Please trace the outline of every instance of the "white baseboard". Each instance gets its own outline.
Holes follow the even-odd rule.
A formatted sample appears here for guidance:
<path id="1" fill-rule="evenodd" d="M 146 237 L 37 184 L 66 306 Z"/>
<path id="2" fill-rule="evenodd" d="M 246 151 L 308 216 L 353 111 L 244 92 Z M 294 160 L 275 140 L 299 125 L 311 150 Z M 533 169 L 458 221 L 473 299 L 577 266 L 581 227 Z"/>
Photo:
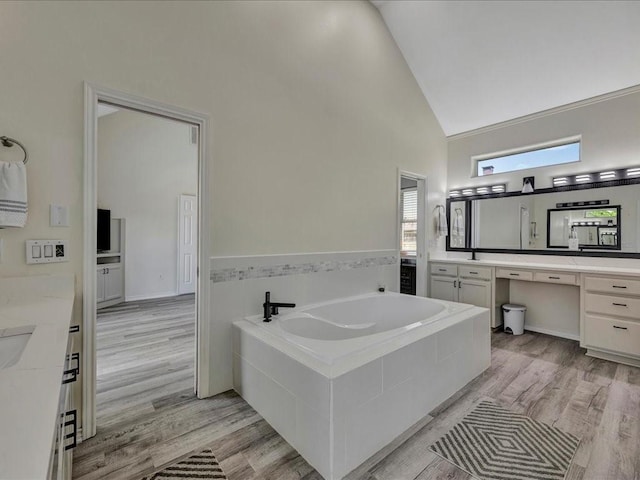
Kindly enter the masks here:
<path id="1" fill-rule="evenodd" d="M 568 339 L 576 341 L 580 341 L 580 337 L 579 334 L 574 334 L 563 332 L 561 332 L 549 329 L 532 326 L 525 325 L 525 330 L 532 331 L 532 332 L 541 333 L 562 338 Z"/>
<path id="2" fill-rule="evenodd" d="M 124 300 L 128 302 L 131 301 L 136 301 L 153 299 L 169 297 L 179 295 L 175 290 L 170 292 L 166 292 L 154 294 L 135 295 L 131 296 L 126 296 Z"/>

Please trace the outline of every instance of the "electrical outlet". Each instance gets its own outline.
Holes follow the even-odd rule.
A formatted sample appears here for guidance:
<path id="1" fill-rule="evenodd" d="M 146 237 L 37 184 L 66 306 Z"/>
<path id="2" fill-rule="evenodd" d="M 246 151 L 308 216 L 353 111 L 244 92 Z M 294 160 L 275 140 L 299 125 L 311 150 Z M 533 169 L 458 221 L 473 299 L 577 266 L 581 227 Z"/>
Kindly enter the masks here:
<path id="1" fill-rule="evenodd" d="M 63 240 L 26 240 L 26 256 L 27 264 L 55 263 L 68 261 L 68 254 L 67 241 Z"/>

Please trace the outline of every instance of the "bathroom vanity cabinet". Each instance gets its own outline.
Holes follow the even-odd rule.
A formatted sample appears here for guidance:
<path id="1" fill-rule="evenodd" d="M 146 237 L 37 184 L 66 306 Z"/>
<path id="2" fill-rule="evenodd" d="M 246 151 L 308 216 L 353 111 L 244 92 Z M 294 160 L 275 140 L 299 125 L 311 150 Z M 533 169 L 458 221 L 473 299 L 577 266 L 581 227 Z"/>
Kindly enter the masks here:
<path id="1" fill-rule="evenodd" d="M 495 298 L 492 286 L 493 274 L 493 269 L 489 267 L 451 264 L 445 263 L 432 263 L 430 269 L 430 297 L 449 301 L 465 303 L 491 309 L 491 324 L 492 328 L 497 326 L 501 323 L 500 316 L 496 316 L 494 307 Z"/>
<path id="2" fill-rule="evenodd" d="M 581 297 L 581 346 L 587 349 L 588 355 L 629 364 L 640 367 L 640 278 L 613 276 L 585 275 L 583 291 Z"/>
<path id="3" fill-rule="evenodd" d="M 430 263 L 430 297 L 485 307 L 491 309 L 491 325 L 494 329 L 502 324 L 501 304 L 513 302 L 517 292 L 529 291 L 529 301 L 522 302 L 527 306 L 526 318 L 544 318 L 549 324 L 543 325 L 525 321 L 525 329 L 542 333 L 579 340 L 587 355 L 640 367 L 640 271 L 625 268 L 538 264 L 522 262 L 503 262 L 438 260 Z M 560 325 L 569 314 L 575 315 L 575 326 L 572 331 L 562 330 Z"/>

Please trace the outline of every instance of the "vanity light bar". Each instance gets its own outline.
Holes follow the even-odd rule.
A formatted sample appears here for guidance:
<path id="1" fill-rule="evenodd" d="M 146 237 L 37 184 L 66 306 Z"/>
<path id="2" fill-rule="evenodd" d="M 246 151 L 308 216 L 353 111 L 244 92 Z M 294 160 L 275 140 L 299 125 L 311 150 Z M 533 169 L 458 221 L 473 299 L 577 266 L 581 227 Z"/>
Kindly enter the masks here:
<path id="1" fill-rule="evenodd" d="M 453 198 L 463 196 L 470 196 L 492 194 L 498 193 L 502 193 L 506 192 L 506 184 L 495 184 L 497 185 L 492 185 L 476 187 L 472 187 L 453 190 L 449 191 L 449 197 Z"/>
<path id="2" fill-rule="evenodd" d="M 640 177 L 640 167 L 630 167 L 632 168 L 612 169 L 600 172 L 582 174 L 558 177 L 553 177 L 553 186 L 557 187 L 601 181 L 606 181 L 630 178 L 635 178 Z"/>

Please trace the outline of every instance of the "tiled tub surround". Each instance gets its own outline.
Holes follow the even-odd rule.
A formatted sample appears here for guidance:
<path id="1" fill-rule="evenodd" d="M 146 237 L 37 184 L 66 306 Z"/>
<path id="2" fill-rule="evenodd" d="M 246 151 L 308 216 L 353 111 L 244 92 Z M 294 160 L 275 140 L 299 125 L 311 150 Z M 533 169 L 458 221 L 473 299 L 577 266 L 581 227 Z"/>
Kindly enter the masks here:
<path id="1" fill-rule="evenodd" d="M 399 280 L 399 259 L 397 250 L 379 250 L 373 251 L 335 252 L 323 253 L 232 257 L 215 257 L 211 259 L 210 266 L 211 309 L 210 340 L 214 368 L 211 369 L 210 391 L 213 395 L 233 388 L 233 377 L 232 373 L 233 357 L 231 340 L 233 321 L 261 313 L 265 292 L 270 290 L 272 302 L 291 302 L 301 306 L 338 298 L 376 292 L 379 286 L 384 285 L 388 291 L 397 291 Z M 282 314 L 286 313 L 288 309 L 281 309 Z"/>
<path id="2" fill-rule="evenodd" d="M 74 275 L 45 275 L 26 277 L 0 278 L 0 330 L 34 325 L 35 329 L 17 363 L 0 371 L 0 479 L 47 479 L 52 444 L 56 428 L 58 406 L 74 299 Z"/>
<path id="3" fill-rule="evenodd" d="M 445 308 L 432 318 L 384 332 L 345 340 L 323 341 L 316 345 L 295 340 L 296 336 L 279 332 L 277 320 L 269 324 L 262 324 L 254 318 L 234 322 L 234 388 L 327 480 L 340 479 L 421 419 L 437 406 L 490 366 L 490 343 L 489 310 L 437 300 Z M 332 344 L 351 344 L 354 348 L 352 353 L 341 352 L 335 356 L 319 355 L 317 350 L 334 351 Z M 434 302 L 433 300 L 412 297 L 413 301 Z M 364 322 L 354 318 L 353 323 Z"/>

